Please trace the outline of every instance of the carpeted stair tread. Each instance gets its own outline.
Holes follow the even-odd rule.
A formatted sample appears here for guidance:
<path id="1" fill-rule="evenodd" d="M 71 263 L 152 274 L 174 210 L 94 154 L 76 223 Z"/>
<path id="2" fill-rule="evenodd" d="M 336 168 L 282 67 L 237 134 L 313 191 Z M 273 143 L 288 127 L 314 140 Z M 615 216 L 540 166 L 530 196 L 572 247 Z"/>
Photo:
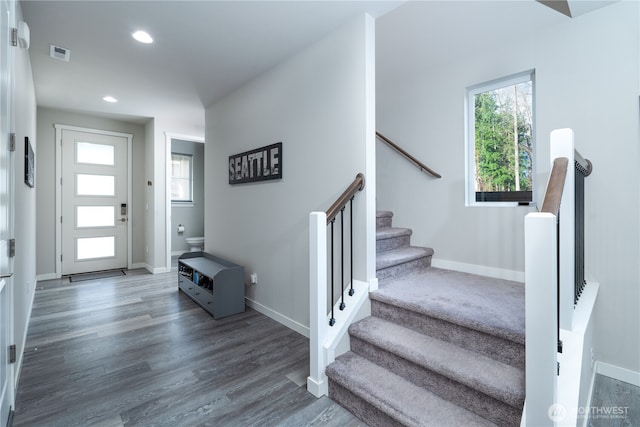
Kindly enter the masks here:
<path id="1" fill-rule="evenodd" d="M 382 283 L 378 290 L 370 293 L 370 298 L 391 305 L 456 324 L 521 344 L 525 342 L 524 305 L 524 287 L 522 283 L 491 278 L 435 268 L 434 267 L 406 275 L 399 279 Z M 378 259 L 386 254 L 378 254 Z"/>
<path id="2" fill-rule="evenodd" d="M 430 248 L 409 246 L 379 253 L 376 258 L 376 269 L 379 270 L 405 263 L 424 257 L 433 256 L 434 250 Z"/>
<path id="3" fill-rule="evenodd" d="M 377 211 L 376 214 L 376 229 L 381 229 L 389 227 L 391 227 L 392 222 L 393 212 L 389 211 Z"/>
<path id="4" fill-rule="evenodd" d="M 393 217 L 393 213 L 392 211 L 382 210 L 377 210 L 376 213 L 376 218 L 391 217 Z"/>
<path id="5" fill-rule="evenodd" d="M 350 335 L 372 344 L 388 352 L 396 355 L 426 369 L 439 374 L 521 410 L 524 400 L 524 371 L 487 357 L 401 326 L 376 317 L 368 317 L 351 325 L 349 329 Z"/>
<path id="6" fill-rule="evenodd" d="M 403 236 L 409 236 L 412 234 L 412 230 L 407 228 L 388 227 L 377 230 L 376 234 L 377 240 L 388 239 Z"/>
<path id="7" fill-rule="evenodd" d="M 411 426 L 437 427 L 454 426 L 496 426 L 490 421 L 433 394 L 403 378 L 352 352 L 348 352 L 338 357 L 327 369 L 326 373 L 329 378 L 378 410 L 383 412 L 402 425 Z M 344 405 L 349 402 L 338 402 Z"/>
<path id="8" fill-rule="evenodd" d="M 386 227 L 377 230 L 376 235 L 376 253 L 380 253 L 406 247 L 410 245 L 410 241 L 412 230 L 405 228 Z"/>

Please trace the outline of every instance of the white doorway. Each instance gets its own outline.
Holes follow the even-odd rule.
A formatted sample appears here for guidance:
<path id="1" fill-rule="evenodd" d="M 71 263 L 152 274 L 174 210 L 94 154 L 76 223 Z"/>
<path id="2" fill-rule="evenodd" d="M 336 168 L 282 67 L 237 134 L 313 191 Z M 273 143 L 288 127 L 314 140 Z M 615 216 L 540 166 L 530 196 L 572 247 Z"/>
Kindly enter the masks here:
<path id="1" fill-rule="evenodd" d="M 166 132 L 165 135 L 166 169 L 166 251 L 167 249 L 166 259 L 167 271 L 171 270 L 172 262 L 172 235 L 178 224 L 173 224 L 172 211 L 172 196 L 171 192 L 172 184 L 171 180 L 172 174 L 172 141 L 175 140 L 186 141 L 204 144 L 205 142 L 203 137 Z"/>
<path id="2" fill-rule="evenodd" d="M 57 202 L 60 219 L 59 252 L 57 276 L 123 268 L 127 268 L 131 262 L 131 232 L 129 222 L 131 203 L 130 177 L 131 173 L 131 145 L 132 135 L 96 130 L 56 125 L 56 133 L 58 142 L 57 153 L 59 160 L 59 194 Z"/>

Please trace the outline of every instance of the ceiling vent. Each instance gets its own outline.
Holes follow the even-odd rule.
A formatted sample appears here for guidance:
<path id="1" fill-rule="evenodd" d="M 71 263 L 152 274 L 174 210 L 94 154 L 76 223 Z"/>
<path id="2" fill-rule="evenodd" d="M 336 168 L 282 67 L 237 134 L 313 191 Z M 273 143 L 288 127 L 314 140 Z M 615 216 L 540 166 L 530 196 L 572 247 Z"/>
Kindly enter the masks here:
<path id="1" fill-rule="evenodd" d="M 50 45 L 50 57 L 56 59 L 61 60 L 67 62 L 69 62 L 70 56 L 70 50 L 66 48 L 54 45 Z"/>

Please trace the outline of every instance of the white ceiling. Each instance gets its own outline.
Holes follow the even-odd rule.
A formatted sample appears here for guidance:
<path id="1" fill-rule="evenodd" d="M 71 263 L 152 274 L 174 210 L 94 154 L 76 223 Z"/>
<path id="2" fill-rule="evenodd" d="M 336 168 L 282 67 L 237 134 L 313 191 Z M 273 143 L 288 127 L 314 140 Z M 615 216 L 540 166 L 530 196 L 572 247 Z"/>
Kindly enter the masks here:
<path id="1" fill-rule="evenodd" d="M 24 17 L 31 30 L 30 53 L 38 105 L 110 116 L 126 115 L 132 121 L 153 117 L 168 117 L 189 123 L 204 122 L 204 108 L 304 48 L 357 14 L 367 11 L 376 17 L 401 4 L 396 1 L 101 1 L 40 1 L 22 0 L 21 5 Z M 70 63 L 49 58 L 50 43 L 71 50 Z M 149 32 L 156 41 L 150 45 L 143 45 L 133 40 L 131 34 L 139 28 Z M 113 95 L 119 103 L 110 104 L 101 100 L 104 95 Z"/>
<path id="2" fill-rule="evenodd" d="M 472 1 L 418 1 L 410 2 L 390 12 L 378 20 L 376 27 L 376 56 L 377 62 L 376 77 L 380 83 L 392 79 L 397 79 L 405 73 L 411 74 L 418 70 L 426 70 L 453 62 L 461 62 L 470 53 L 493 49 L 501 44 L 506 38 L 522 37 L 550 26 L 570 21 L 571 19 L 533 0 L 489 1 L 476 0 Z"/>
<path id="3" fill-rule="evenodd" d="M 128 121 L 145 120 L 150 117 L 169 117 L 179 121 L 204 124 L 204 108 L 312 43 L 357 14 L 367 12 L 379 18 L 376 24 L 377 79 L 398 78 L 398 67 L 424 67 L 461 57 L 467 52 L 484 48 L 514 34 L 522 35 L 572 19 L 534 0 L 471 1 L 326 1 L 301 0 L 287 1 L 195 1 L 173 0 L 121 1 L 42 1 L 22 0 L 21 4 L 25 20 L 31 28 L 30 53 L 34 76 L 38 105 L 110 116 L 124 115 Z M 56 44 L 71 50 L 70 63 L 49 58 L 49 44 Z M 147 30 L 156 39 L 152 45 L 143 45 L 133 40 L 130 34 L 139 29 Z M 119 98 L 119 103 L 109 104 L 101 100 L 106 94 Z"/>

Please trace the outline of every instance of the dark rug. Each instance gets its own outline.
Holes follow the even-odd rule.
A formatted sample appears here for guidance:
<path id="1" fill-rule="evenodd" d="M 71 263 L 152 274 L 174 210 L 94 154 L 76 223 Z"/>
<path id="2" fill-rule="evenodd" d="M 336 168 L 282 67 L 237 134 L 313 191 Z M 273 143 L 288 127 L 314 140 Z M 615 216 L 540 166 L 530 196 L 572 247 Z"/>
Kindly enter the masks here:
<path id="1" fill-rule="evenodd" d="M 71 282 L 75 282 L 91 280 L 101 279 L 126 275 L 125 271 L 121 269 L 117 269 L 115 270 L 111 270 L 95 272 L 85 273 L 76 274 L 68 276 L 70 281 Z"/>

